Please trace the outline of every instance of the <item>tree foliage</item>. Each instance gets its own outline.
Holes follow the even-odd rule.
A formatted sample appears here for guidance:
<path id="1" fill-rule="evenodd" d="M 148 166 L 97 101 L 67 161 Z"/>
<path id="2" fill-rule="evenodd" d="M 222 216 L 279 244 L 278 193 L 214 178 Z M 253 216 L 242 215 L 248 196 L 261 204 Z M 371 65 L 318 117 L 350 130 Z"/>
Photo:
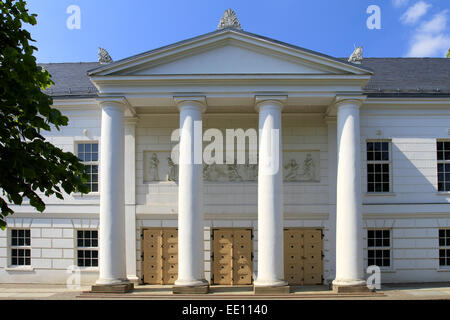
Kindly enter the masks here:
<path id="1" fill-rule="evenodd" d="M 1 14 L 0 25 L 0 183 L 0 205 L 1 209 L 0 220 L 0 226 L 3 230 L 6 225 L 6 216 L 14 212 L 11 208 L 11 204 L 21 205 L 25 200 L 40 212 L 45 211 L 45 204 L 40 197 L 54 195 L 63 200 L 63 191 L 69 194 L 73 192 L 87 193 L 89 190 L 86 181 L 85 167 L 74 154 L 64 151 L 50 143 L 41 135 L 42 131 L 50 131 L 52 127 L 58 130 L 68 124 L 68 118 L 58 110 L 52 107 L 53 102 L 52 98 L 44 93 L 44 89 L 53 84 L 49 73 L 37 64 L 33 52 L 38 49 L 29 43 L 33 41 L 29 32 L 22 27 L 24 23 L 36 25 L 36 14 L 29 14 L 26 6 L 26 2 L 22 0 L 1 0 L 0 5 Z"/>

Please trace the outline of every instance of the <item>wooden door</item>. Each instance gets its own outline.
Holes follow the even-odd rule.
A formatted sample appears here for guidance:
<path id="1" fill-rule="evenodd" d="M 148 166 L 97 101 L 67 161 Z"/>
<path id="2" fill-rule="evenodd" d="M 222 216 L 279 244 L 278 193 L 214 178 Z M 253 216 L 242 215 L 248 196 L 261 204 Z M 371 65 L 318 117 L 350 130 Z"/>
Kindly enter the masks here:
<path id="1" fill-rule="evenodd" d="M 149 284 L 173 284 L 177 278 L 178 274 L 178 231 L 174 228 L 151 228 L 143 230 L 142 245 L 142 268 L 143 282 Z"/>
<path id="2" fill-rule="evenodd" d="M 316 229 L 290 228 L 284 230 L 284 258 L 285 280 L 291 285 L 308 285 L 321 284 L 322 282 L 323 267 L 322 252 L 322 229 Z"/>
<path id="3" fill-rule="evenodd" d="M 252 283 L 252 272 L 253 268 L 252 255 L 252 238 L 251 229 L 223 228 L 225 229 L 213 229 L 213 284 L 228 285 L 243 285 Z"/>

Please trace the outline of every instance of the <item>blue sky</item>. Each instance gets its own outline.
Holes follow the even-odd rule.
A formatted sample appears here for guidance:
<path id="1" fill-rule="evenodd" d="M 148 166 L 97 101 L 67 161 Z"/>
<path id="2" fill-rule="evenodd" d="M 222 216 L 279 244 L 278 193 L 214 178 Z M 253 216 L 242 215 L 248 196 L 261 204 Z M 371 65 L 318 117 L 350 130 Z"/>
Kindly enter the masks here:
<path id="1" fill-rule="evenodd" d="M 36 54 L 39 62 L 64 62 L 97 61 L 97 47 L 105 47 L 115 61 L 117 60 L 215 30 L 222 14 L 228 8 L 235 10 L 244 30 L 337 57 L 348 57 L 356 46 L 363 45 L 364 57 L 396 57 L 417 56 L 444 57 L 450 46 L 450 0 L 270 0 L 108 0 L 27 0 L 30 12 L 38 14 L 38 25 L 33 27 L 28 27 L 40 50 Z M 371 15 L 365 12 L 370 5 L 377 5 L 380 9 L 381 29 L 368 29 L 366 22 Z M 80 7 L 80 29 L 69 29 L 66 23 L 71 14 L 65 12 L 71 4 Z"/>

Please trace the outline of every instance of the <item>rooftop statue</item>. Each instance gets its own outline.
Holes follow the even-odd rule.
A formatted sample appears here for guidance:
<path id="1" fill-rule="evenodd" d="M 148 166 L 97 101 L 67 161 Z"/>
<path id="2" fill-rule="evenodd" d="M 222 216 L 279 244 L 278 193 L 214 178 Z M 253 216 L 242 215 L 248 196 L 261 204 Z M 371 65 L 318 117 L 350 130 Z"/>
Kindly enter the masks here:
<path id="1" fill-rule="evenodd" d="M 237 29 L 242 30 L 242 28 L 237 17 L 235 12 L 231 9 L 227 9 L 224 13 L 218 25 L 218 30 L 226 28 L 233 28 Z"/>
<path id="2" fill-rule="evenodd" d="M 101 64 L 107 64 L 112 62 L 113 61 L 108 52 L 103 48 L 99 47 L 98 54 L 98 60 L 100 63 Z"/>
<path id="3" fill-rule="evenodd" d="M 356 48 L 355 49 L 348 60 L 348 62 L 354 63 L 357 64 L 361 64 L 363 59 L 363 57 L 362 46 L 360 46 Z"/>

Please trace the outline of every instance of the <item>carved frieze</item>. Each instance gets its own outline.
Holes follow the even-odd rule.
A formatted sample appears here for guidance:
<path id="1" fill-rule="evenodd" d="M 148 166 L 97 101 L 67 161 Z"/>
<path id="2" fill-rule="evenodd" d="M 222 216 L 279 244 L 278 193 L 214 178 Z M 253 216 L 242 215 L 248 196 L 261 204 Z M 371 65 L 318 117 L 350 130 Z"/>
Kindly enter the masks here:
<path id="1" fill-rule="evenodd" d="M 284 181 L 291 182 L 320 182 L 320 151 L 298 151 L 285 151 L 283 154 L 283 173 Z"/>
<path id="2" fill-rule="evenodd" d="M 172 160 L 171 156 L 171 152 L 167 151 L 145 151 L 143 158 L 143 171 L 144 176 L 143 179 L 144 183 L 158 182 L 165 181 L 178 181 L 178 165 Z"/>
<path id="3" fill-rule="evenodd" d="M 294 150 L 296 151 L 283 151 L 283 165 L 279 168 L 283 170 L 283 177 L 285 182 L 320 182 L 320 154 L 319 150 L 311 151 Z M 178 165 L 171 157 L 171 151 L 145 151 L 143 160 L 144 178 L 144 183 L 148 183 L 168 181 L 178 182 Z M 204 181 L 217 182 L 249 182 L 258 180 L 258 164 L 214 164 L 203 164 L 203 177 Z"/>

